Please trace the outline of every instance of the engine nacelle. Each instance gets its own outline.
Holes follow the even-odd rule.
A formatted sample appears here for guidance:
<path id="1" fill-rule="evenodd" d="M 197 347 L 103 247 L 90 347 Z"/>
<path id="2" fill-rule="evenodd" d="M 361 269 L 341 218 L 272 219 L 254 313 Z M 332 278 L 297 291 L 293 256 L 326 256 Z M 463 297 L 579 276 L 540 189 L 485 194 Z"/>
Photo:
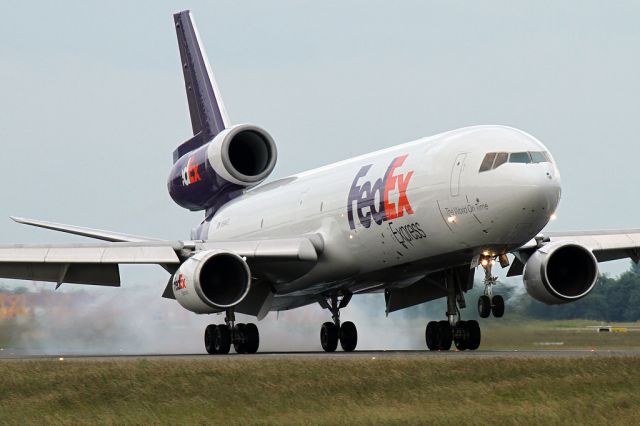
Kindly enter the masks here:
<path id="1" fill-rule="evenodd" d="M 583 246 L 572 242 L 560 241 L 546 244 L 540 248 L 530 257 L 526 263 L 523 277 L 526 290 L 531 297 L 546 304 L 561 304 L 575 301 L 585 296 L 592 290 L 596 283 L 598 275 L 598 263 L 592 252 Z"/>
<path id="2" fill-rule="evenodd" d="M 173 292 L 176 299 L 184 308 L 196 313 L 215 313 L 236 305 L 244 299 L 250 290 L 251 278 L 250 270 L 246 262 L 237 254 L 219 250 L 212 250 L 198 252 L 183 263 L 173 276 Z"/>
<path id="3" fill-rule="evenodd" d="M 168 187 L 171 198 L 179 205 L 190 210 L 201 210 L 212 207 L 218 202 L 227 202 L 231 193 L 240 193 L 241 189 L 258 185 L 270 174 L 275 166 L 277 155 L 276 146 L 271 136 L 263 129 L 254 125 L 242 124 L 225 129 L 210 142 L 180 157 L 172 167 L 168 181 Z"/>

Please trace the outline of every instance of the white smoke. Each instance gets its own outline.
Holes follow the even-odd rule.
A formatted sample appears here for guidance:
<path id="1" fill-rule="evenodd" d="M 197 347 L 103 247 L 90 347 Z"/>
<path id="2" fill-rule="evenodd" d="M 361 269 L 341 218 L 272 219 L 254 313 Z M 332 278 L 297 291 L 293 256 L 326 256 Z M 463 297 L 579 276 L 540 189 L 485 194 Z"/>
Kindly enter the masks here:
<path id="1" fill-rule="evenodd" d="M 51 284 L 40 284 L 30 287 L 30 291 L 42 292 L 42 296 L 35 306 L 30 306 L 33 313 L 21 322 L 18 335 L 14 334 L 10 350 L 22 354 L 179 354 L 204 353 L 203 335 L 206 325 L 224 323 L 224 315 L 197 315 L 185 310 L 174 300 L 160 298 L 169 275 L 158 273 L 145 283 L 135 283 L 139 278 L 117 288 L 64 285 L 60 292 L 54 292 Z M 444 298 L 415 308 L 386 315 L 383 294 L 355 295 L 349 306 L 341 311 L 341 321 L 354 321 L 358 329 L 358 350 L 382 350 L 425 349 L 424 331 L 427 320 L 443 320 L 446 307 Z M 331 313 L 316 304 L 279 313 L 271 312 L 263 321 L 257 322 L 260 332 L 260 351 L 320 351 L 320 328 L 322 323 L 331 320 Z M 501 276 L 500 284 L 514 290 L 508 302 L 517 300 L 524 291 L 520 278 L 507 279 Z M 237 314 L 237 322 L 256 322 L 255 318 Z M 475 309 L 475 302 L 470 294 L 465 313 Z M 482 286 L 477 273 L 476 287 Z M 9 291 L 13 286 L 4 286 Z"/>

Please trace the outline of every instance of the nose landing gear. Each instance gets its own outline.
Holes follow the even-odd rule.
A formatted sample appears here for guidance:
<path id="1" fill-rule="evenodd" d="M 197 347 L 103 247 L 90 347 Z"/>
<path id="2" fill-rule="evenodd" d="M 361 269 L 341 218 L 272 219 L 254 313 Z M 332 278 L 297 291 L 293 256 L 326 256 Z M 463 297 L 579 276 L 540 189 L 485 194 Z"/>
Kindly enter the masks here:
<path id="1" fill-rule="evenodd" d="M 485 273 L 484 282 L 484 295 L 480 296 L 478 300 L 478 313 L 481 318 L 487 318 L 492 312 L 494 317 L 499 318 L 503 316 L 505 307 L 503 297 L 499 295 L 493 295 L 492 289 L 497 283 L 498 277 L 492 275 L 492 267 L 495 263 L 495 257 L 487 256 L 482 256 L 480 260 L 480 264 L 483 268 Z M 506 263 L 508 266 L 508 259 L 502 255 L 500 258 L 501 265 Z"/>

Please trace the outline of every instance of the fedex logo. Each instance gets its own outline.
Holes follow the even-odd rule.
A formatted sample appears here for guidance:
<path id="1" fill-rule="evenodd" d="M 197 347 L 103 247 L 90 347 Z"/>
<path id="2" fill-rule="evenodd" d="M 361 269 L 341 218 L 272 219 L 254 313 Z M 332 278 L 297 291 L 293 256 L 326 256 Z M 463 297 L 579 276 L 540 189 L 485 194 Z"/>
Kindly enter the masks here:
<path id="1" fill-rule="evenodd" d="M 373 185 L 370 180 L 359 184 L 360 179 L 364 178 L 373 164 L 363 166 L 356 175 L 351 186 L 348 198 L 347 212 L 348 220 L 351 229 L 355 229 L 354 214 L 354 204 L 358 219 L 365 228 L 370 228 L 372 220 L 379 225 L 384 221 L 398 218 L 403 216 L 405 212 L 409 215 L 414 214 L 406 194 L 406 190 L 413 175 L 413 170 L 406 173 L 397 173 L 397 169 L 403 165 L 408 155 L 404 155 L 394 158 L 389 165 L 383 177 L 377 179 Z M 397 192 L 396 196 L 392 199 L 390 195 Z"/>
<path id="2" fill-rule="evenodd" d="M 189 186 L 189 185 L 202 180 L 199 174 L 199 165 L 192 165 L 193 161 L 193 157 L 194 156 L 190 157 L 186 166 L 182 170 L 182 180 L 183 186 Z"/>
<path id="3" fill-rule="evenodd" d="M 173 282 L 174 290 L 178 291 L 176 290 L 184 289 L 187 287 L 186 282 L 186 278 L 183 274 L 179 274 L 176 276 L 174 276 Z"/>

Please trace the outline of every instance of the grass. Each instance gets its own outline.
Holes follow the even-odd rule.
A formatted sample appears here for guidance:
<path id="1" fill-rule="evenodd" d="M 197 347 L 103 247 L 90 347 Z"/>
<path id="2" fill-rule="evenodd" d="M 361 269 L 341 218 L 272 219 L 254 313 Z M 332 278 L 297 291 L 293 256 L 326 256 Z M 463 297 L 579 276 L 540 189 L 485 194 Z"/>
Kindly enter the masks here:
<path id="1" fill-rule="evenodd" d="M 473 358 L 447 359 L 414 356 L 373 360 L 368 358 L 297 358 L 270 360 L 243 358 L 224 360 L 209 359 L 193 361 L 167 360 L 109 361 L 7 361 L 0 364 L 0 424 L 123 424 L 367 424 L 378 423 L 401 424 L 639 424 L 640 417 L 640 357 L 548 358 L 518 359 L 505 358 L 491 359 Z"/>
<path id="2" fill-rule="evenodd" d="M 610 324 L 619 327 L 632 327 L 626 332 L 618 332 L 598 333 L 595 329 L 587 327 L 600 325 L 600 322 L 575 320 L 565 321 L 518 321 L 486 320 L 481 322 L 482 332 L 481 350 L 516 350 L 571 349 L 631 349 L 640 350 L 640 331 L 632 331 L 633 327 L 638 328 L 640 324 L 636 323 L 628 324 Z"/>

